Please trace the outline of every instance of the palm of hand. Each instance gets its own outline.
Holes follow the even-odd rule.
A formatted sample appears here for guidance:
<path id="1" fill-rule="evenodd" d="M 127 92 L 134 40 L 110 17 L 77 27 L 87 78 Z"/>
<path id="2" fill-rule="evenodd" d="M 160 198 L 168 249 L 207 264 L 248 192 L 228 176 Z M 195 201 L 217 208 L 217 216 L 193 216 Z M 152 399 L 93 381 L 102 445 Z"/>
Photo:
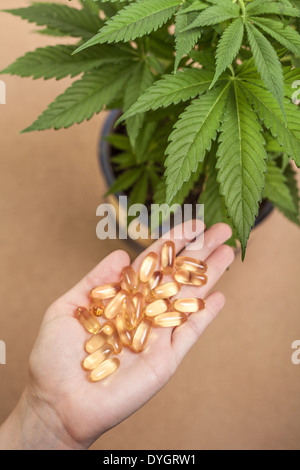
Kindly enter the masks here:
<path id="1" fill-rule="evenodd" d="M 138 355 L 124 348 L 120 356 L 121 366 L 116 374 L 99 383 L 92 383 L 88 381 L 86 373 L 82 370 L 81 363 L 86 355 L 83 346 L 90 336 L 82 327 L 74 316 L 76 306 L 88 304 L 88 293 L 92 287 L 112 281 L 118 281 L 123 267 L 129 264 L 128 255 L 120 250 L 110 255 L 76 286 L 51 306 L 46 313 L 41 330 L 30 360 L 30 384 L 36 395 L 40 396 L 48 403 L 58 416 L 64 428 L 73 440 L 87 447 L 104 432 L 120 422 L 146 403 L 159 389 L 163 387 L 176 370 L 181 360 L 209 323 L 223 306 L 223 296 L 217 292 L 208 297 L 205 310 L 189 317 L 188 322 L 174 330 L 153 328 L 147 349 Z M 194 251 L 190 255 L 207 259 L 209 283 L 202 288 L 184 287 L 179 297 L 206 297 L 208 292 L 233 259 L 232 249 L 221 245 L 230 235 L 229 227 L 219 224 L 208 231 L 206 236 L 207 244 L 200 252 Z M 159 240 L 151 247 L 151 251 L 159 251 L 163 241 Z M 145 252 L 132 265 L 137 270 L 145 254 Z M 187 241 L 175 242 L 179 252 Z"/>

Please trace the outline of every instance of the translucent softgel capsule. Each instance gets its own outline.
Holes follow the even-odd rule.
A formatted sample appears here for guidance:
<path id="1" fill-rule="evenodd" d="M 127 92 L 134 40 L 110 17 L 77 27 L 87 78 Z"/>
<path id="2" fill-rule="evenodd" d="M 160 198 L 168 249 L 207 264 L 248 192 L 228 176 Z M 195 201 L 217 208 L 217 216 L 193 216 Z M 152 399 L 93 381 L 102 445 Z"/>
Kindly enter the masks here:
<path id="1" fill-rule="evenodd" d="M 136 326 L 137 321 L 136 320 L 136 308 L 133 300 L 132 297 L 126 296 L 123 302 L 122 307 L 123 318 L 127 329 L 129 330 L 133 330 Z"/>
<path id="2" fill-rule="evenodd" d="M 182 324 L 187 320 L 187 315 L 186 317 L 185 313 L 179 312 L 166 312 L 168 313 L 164 313 L 157 316 L 153 319 L 153 323 L 155 326 L 164 327 L 174 327 L 178 326 Z"/>
<path id="3" fill-rule="evenodd" d="M 158 300 L 157 300 L 147 305 L 147 306 L 145 309 L 145 315 L 149 317 L 153 317 L 162 313 L 167 312 L 168 308 L 168 302 L 162 299 Z"/>
<path id="4" fill-rule="evenodd" d="M 181 284 L 187 285 L 200 286 L 198 287 L 205 285 L 207 282 L 207 276 L 204 274 L 188 271 L 183 270 L 179 270 L 175 272 L 174 277 L 177 282 Z"/>
<path id="5" fill-rule="evenodd" d="M 111 300 L 107 306 L 105 307 L 104 314 L 106 318 L 111 319 L 115 317 L 118 314 L 122 312 L 122 306 L 124 301 L 127 296 L 127 295 L 126 291 L 122 290 L 121 291 L 117 293 L 115 297 Z"/>
<path id="6" fill-rule="evenodd" d="M 144 283 L 148 282 L 151 278 L 155 270 L 159 257 L 155 252 L 150 252 L 143 261 L 140 268 L 139 273 L 139 277 L 140 281 Z"/>
<path id="7" fill-rule="evenodd" d="M 121 341 L 124 346 L 131 346 L 132 342 L 133 336 L 132 332 L 126 329 L 126 327 L 123 316 L 118 314 L 115 320 L 117 330 Z"/>
<path id="8" fill-rule="evenodd" d="M 122 343 L 121 339 L 117 330 L 115 329 L 112 334 L 112 335 L 108 337 L 107 342 L 114 348 L 114 352 L 117 354 L 119 354 L 122 350 Z"/>
<path id="9" fill-rule="evenodd" d="M 91 298 L 95 300 L 99 300 L 108 299 L 114 297 L 120 289 L 120 287 L 119 283 L 110 283 L 108 284 L 102 285 L 95 288 L 91 290 L 90 294 Z"/>
<path id="10" fill-rule="evenodd" d="M 87 370 L 92 370 L 94 369 L 100 364 L 107 359 L 113 354 L 114 350 L 112 346 L 108 344 L 105 344 L 101 346 L 101 347 L 85 358 L 82 364 L 83 368 Z"/>
<path id="11" fill-rule="evenodd" d="M 155 289 L 161 282 L 163 278 L 163 273 L 160 271 L 155 271 L 150 280 L 149 281 L 148 285 L 150 290 Z"/>
<path id="12" fill-rule="evenodd" d="M 194 313 L 204 309 L 205 305 L 205 303 L 203 299 L 197 298 L 180 298 L 182 299 L 177 299 L 172 303 L 174 310 L 175 310 L 179 312 L 188 313 Z"/>
<path id="13" fill-rule="evenodd" d="M 144 308 L 145 302 L 143 294 L 139 293 L 138 293 L 134 295 L 133 300 L 136 310 L 136 326 L 138 326 L 142 319 L 144 314 Z"/>
<path id="14" fill-rule="evenodd" d="M 98 349 L 105 343 L 107 342 L 108 338 L 108 337 L 112 335 L 115 329 L 115 327 L 114 323 L 109 321 L 104 324 L 101 328 L 99 332 L 91 337 L 87 342 L 85 346 L 85 348 L 88 353 L 92 353 Z"/>
<path id="15" fill-rule="evenodd" d="M 128 266 L 123 269 L 121 274 L 122 278 L 122 287 L 126 290 L 134 294 L 138 291 L 138 288 L 139 284 L 137 275 L 133 268 L 130 266 Z"/>
<path id="16" fill-rule="evenodd" d="M 101 327 L 96 317 L 88 310 L 84 307 L 78 307 L 75 314 L 77 318 L 83 327 L 89 332 L 93 334 L 94 334 L 98 333 Z"/>
<path id="17" fill-rule="evenodd" d="M 175 264 L 177 268 L 189 271 L 196 272 L 202 272 L 202 273 L 206 272 L 207 268 L 207 267 L 206 263 L 200 260 L 189 257 L 180 256 L 176 258 L 175 263 Z"/>
<path id="18" fill-rule="evenodd" d="M 164 274 L 169 275 L 174 271 L 175 255 L 176 254 L 175 250 L 175 246 L 174 242 L 170 241 L 166 241 L 163 245 L 162 247 L 161 254 L 161 268 Z"/>
<path id="19" fill-rule="evenodd" d="M 102 363 L 91 372 L 90 377 L 91 381 L 96 382 L 100 381 L 104 379 L 113 373 L 119 368 L 120 364 L 120 362 L 118 358 L 110 358 Z"/>
<path id="20" fill-rule="evenodd" d="M 134 335 L 131 349 L 135 352 L 140 352 L 144 350 L 152 330 L 152 325 L 151 321 L 146 319 L 147 320 L 143 320 L 137 328 Z"/>
<path id="21" fill-rule="evenodd" d="M 176 282 L 172 281 L 164 284 L 162 284 L 157 287 L 153 290 L 152 291 L 153 296 L 157 299 L 165 299 L 169 297 L 171 297 L 177 294 L 180 290 L 180 285 Z"/>
<path id="22" fill-rule="evenodd" d="M 100 317 L 104 312 L 104 306 L 102 302 L 100 301 L 96 301 L 90 308 L 90 312 L 91 310 L 92 314 L 98 317 Z"/>

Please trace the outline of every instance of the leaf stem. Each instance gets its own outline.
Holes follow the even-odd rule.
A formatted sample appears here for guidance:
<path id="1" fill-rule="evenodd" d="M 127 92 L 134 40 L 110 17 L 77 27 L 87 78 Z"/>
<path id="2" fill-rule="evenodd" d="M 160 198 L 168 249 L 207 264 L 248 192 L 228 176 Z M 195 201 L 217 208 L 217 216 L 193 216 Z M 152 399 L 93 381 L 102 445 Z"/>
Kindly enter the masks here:
<path id="1" fill-rule="evenodd" d="M 244 23 L 245 22 L 246 16 L 246 10 L 244 0 L 238 0 L 241 8 L 243 19 Z"/>
<path id="2" fill-rule="evenodd" d="M 229 68 L 231 72 L 233 77 L 235 77 L 235 72 L 233 67 L 232 64 L 229 66 Z"/>

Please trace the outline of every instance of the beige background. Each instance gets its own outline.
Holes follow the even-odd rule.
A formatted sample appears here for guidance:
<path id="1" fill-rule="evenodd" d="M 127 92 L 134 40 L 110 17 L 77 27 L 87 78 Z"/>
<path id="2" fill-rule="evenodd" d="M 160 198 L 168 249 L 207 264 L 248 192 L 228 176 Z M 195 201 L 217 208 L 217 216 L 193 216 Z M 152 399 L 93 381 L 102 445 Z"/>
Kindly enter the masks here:
<path id="1" fill-rule="evenodd" d="M 246 261 L 243 265 L 238 258 L 217 287 L 226 294 L 227 304 L 217 321 L 210 327 L 185 360 L 176 375 L 165 388 L 140 411 L 104 436 L 94 445 L 93 449 L 300 449 L 300 367 L 291 364 L 292 342 L 300 337 L 299 285 L 300 273 L 299 230 L 276 212 L 254 234 L 250 243 Z M 0 422 L 5 419 L 16 403 L 26 382 L 28 357 L 47 306 L 70 287 L 108 253 L 117 248 L 127 246 L 117 241 L 101 242 L 96 237 L 96 208 L 103 199 L 103 181 L 98 169 L 97 150 L 99 132 L 105 116 L 94 117 L 91 121 L 67 130 L 18 135 L 18 131 L 30 124 L 52 99 L 66 87 L 68 80 L 44 82 L 2 75 L 7 85 L 7 104 L 0 106 L 1 160 L 0 184 L 1 190 L 1 224 L 0 228 L 1 272 L 0 291 L 1 295 L 0 338 L 7 343 L 7 366 L 0 366 Z M 33 33 L 35 27 L 5 13 L 0 13 L 0 68 L 4 68 L 24 52 L 56 41 Z M 25 6 L 31 2 L 23 0 L 1 0 L 1 9 Z"/>

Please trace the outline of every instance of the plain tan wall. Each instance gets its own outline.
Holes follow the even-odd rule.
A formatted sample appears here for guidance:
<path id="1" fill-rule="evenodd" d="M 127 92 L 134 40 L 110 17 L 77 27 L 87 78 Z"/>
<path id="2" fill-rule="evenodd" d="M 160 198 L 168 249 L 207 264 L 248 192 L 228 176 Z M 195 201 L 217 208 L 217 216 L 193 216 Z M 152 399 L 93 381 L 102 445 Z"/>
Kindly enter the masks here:
<path id="1" fill-rule="evenodd" d="M 207 331 L 185 360 L 177 373 L 167 386 L 139 412 L 101 438 L 92 448 L 101 449 L 300 449 L 300 367 L 291 364 L 292 342 L 300 338 L 299 285 L 300 273 L 299 230 L 276 211 L 252 236 L 245 264 L 237 259 L 217 287 L 226 294 L 227 304 L 219 318 Z M 105 118 L 103 114 L 93 118 L 90 122 L 66 130 L 18 135 L 19 131 L 31 123 L 36 117 L 68 84 L 69 80 L 44 82 L 1 75 L 7 85 L 7 104 L 0 106 L 1 147 L 0 198 L 1 217 L 0 238 L 1 261 L 0 272 L 1 311 L 0 318 L 0 338 L 7 344 L 7 365 L 0 366 L 0 423 L 7 416 L 17 401 L 26 382 L 28 357 L 45 310 L 52 301 L 69 288 L 109 252 L 125 245 L 118 241 L 102 242 L 96 238 L 96 208 L 102 201 L 104 190 L 102 177 L 98 170 L 97 151 L 99 132 Z M 4 13 L 0 13 L 1 69 L 26 51 L 58 41 L 33 33 L 34 26 Z M 1 9 L 25 6 L 31 3 L 25 0 L 1 0 Z"/>

